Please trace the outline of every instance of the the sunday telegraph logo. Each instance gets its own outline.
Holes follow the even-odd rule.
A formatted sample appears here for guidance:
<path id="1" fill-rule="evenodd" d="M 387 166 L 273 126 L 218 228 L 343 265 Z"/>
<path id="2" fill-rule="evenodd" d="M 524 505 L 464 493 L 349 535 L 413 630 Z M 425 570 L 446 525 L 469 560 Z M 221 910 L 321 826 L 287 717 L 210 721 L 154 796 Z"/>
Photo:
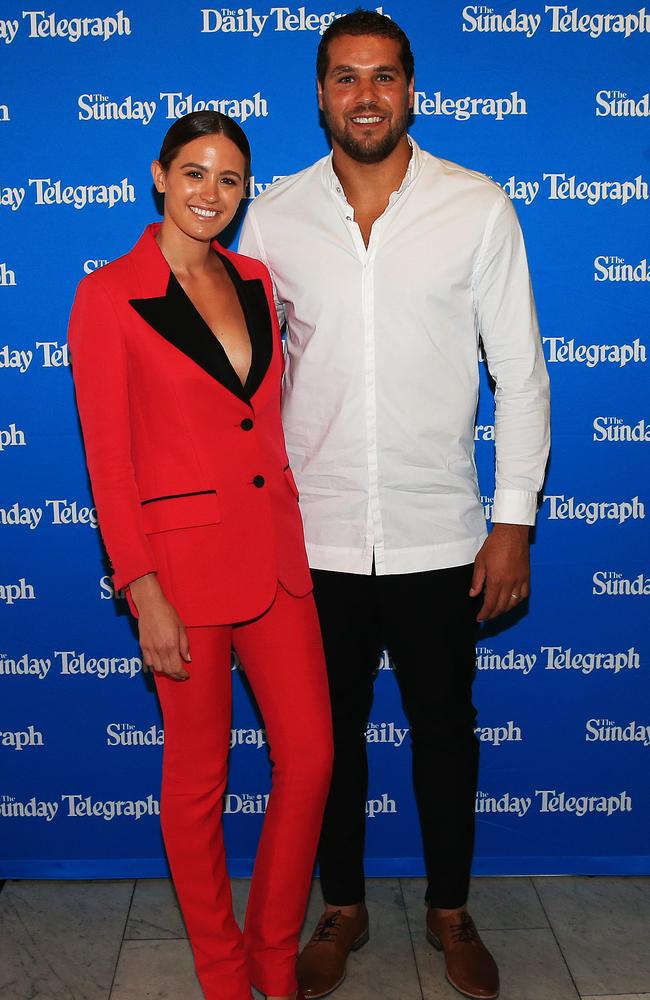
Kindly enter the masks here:
<path id="1" fill-rule="evenodd" d="M 545 510 L 549 521 L 564 520 L 574 520 L 583 521 L 588 525 L 592 525 L 600 521 L 612 521 L 618 524 L 622 524 L 629 520 L 640 520 L 646 517 L 644 503 L 636 496 L 630 500 L 610 501 L 585 501 L 563 495 L 544 495 L 542 504 L 549 504 Z"/>
<path id="2" fill-rule="evenodd" d="M 54 667 L 60 675 L 73 677 L 80 676 L 90 676 L 103 680 L 110 676 L 123 676 L 132 679 L 141 673 L 150 671 L 148 666 L 143 666 L 141 658 L 134 656 L 129 657 L 119 656 L 92 656 L 83 651 L 69 650 L 55 650 L 50 657 L 35 657 L 26 652 L 12 656 L 5 652 L 0 652 L 0 677 L 34 677 L 43 681 Z"/>
<path id="3" fill-rule="evenodd" d="M 131 34 L 131 21 L 122 9 L 111 16 L 97 17 L 60 17 L 54 12 L 47 13 L 43 10 L 24 10 L 21 19 L 0 19 L 0 41 L 10 45 L 20 32 L 29 38 L 44 39 L 64 39 L 72 43 L 76 43 L 83 39 L 94 38 L 105 42 L 114 37 L 127 36 Z"/>
<path id="4" fill-rule="evenodd" d="M 503 121 L 506 117 L 527 115 L 527 102 L 515 90 L 506 97 L 479 97 L 467 96 L 455 98 L 443 95 L 439 90 L 430 96 L 424 91 L 416 91 L 414 95 L 413 114 L 427 117 L 434 116 L 452 117 L 457 121 L 465 121 L 478 116 L 492 118 L 496 121 Z"/>
<path id="5" fill-rule="evenodd" d="M 57 340 L 47 342 L 36 342 L 34 350 L 13 349 L 9 344 L 0 345 L 0 371 L 4 369 L 15 369 L 21 374 L 27 372 L 35 358 L 40 362 L 41 367 L 46 368 L 69 367 L 69 352 L 67 344 L 60 344 Z"/>
<path id="6" fill-rule="evenodd" d="M 97 530 L 98 522 L 95 508 L 67 499 L 47 499 L 44 507 L 33 507 L 23 506 L 16 502 L 12 505 L 5 507 L 0 507 L 0 526 L 18 527 L 26 527 L 34 531 L 40 524 L 45 513 L 49 515 L 49 524 L 56 526 L 85 525 Z"/>
<path id="7" fill-rule="evenodd" d="M 632 424 L 617 416 L 607 416 L 599 415 L 593 419 L 593 440 L 597 442 L 628 443 L 644 443 L 650 441 L 650 423 L 642 418 Z"/>
<path id="8" fill-rule="evenodd" d="M 614 743 L 638 743 L 645 747 L 650 746 L 650 724 L 639 723 L 635 720 L 622 724 L 618 724 L 613 720 L 606 718 L 591 718 L 585 724 L 585 742 Z"/>
<path id="9" fill-rule="evenodd" d="M 560 363 L 572 363 L 583 364 L 588 368 L 593 368 L 601 364 L 611 364 L 622 368 L 631 363 L 645 363 L 647 359 L 647 350 L 638 337 L 632 343 L 618 344 L 586 344 L 578 342 L 573 338 L 568 339 L 560 336 L 554 337 L 542 337 L 542 343 L 546 349 L 545 354 L 547 362 L 551 364 Z"/>
<path id="10" fill-rule="evenodd" d="M 609 33 L 620 34 L 629 39 L 632 34 L 650 32 L 650 16 L 645 7 L 634 13 L 602 12 L 584 12 L 581 8 L 564 5 L 545 5 L 543 13 L 527 12 L 514 7 L 503 13 L 497 12 L 493 6 L 482 4 L 465 5 L 462 11 L 462 32 L 519 34 L 531 39 L 541 27 L 550 33 L 579 33 L 595 39 Z"/>
<path id="11" fill-rule="evenodd" d="M 265 30 L 280 32 L 314 32 L 320 35 L 337 19 L 344 15 L 333 11 L 320 13 L 308 12 L 305 6 L 293 7 L 272 7 L 265 13 L 257 14 L 250 8 L 237 7 L 207 8 L 201 9 L 201 34 L 248 34 L 255 38 L 260 37 Z M 383 6 L 374 8 L 377 13 L 384 14 Z"/>
<path id="12" fill-rule="evenodd" d="M 641 664 L 640 655 L 634 647 L 615 652 L 599 651 L 577 651 L 573 647 L 555 646 L 542 646 L 538 652 L 528 652 L 512 649 L 498 652 L 488 647 L 479 645 L 476 652 L 476 666 L 478 671 L 490 673 L 518 673 L 524 676 L 529 675 L 537 664 L 540 669 L 563 673 L 579 673 L 586 676 L 596 673 L 608 673 L 614 675 L 640 669 Z"/>
<path id="13" fill-rule="evenodd" d="M 131 800 L 99 800 L 82 793 L 60 795 L 60 800 L 39 800 L 35 796 L 25 801 L 10 795 L 0 795 L 0 818 L 11 819 L 21 818 L 34 819 L 43 819 L 47 822 L 54 820 L 60 810 L 60 815 L 67 818 L 100 818 L 109 823 L 118 818 L 126 818 L 138 821 L 147 816 L 160 816 L 159 800 L 151 793 L 145 799 Z"/>
<path id="14" fill-rule="evenodd" d="M 105 205 L 110 209 L 119 204 L 135 203 L 136 199 L 134 186 L 126 177 L 117 183 L 103 184 L 66 184 L 60 179 L 44 178 L 29 178 L 28 183 L 33 205 L 37 207 L 59 205 L 71 206 L 78 211 L 90 205 Z M 24 186 L 15 187 L 3 185 L 0 189 L 0 206 L 15 211 L 19 210 L 24 203 L 28 188 Z"/>
<path id="15" fill-rule="evenodd" d="M 135 121 L 145 126 L 151 123 L 159 107 L 167 120 L 173 120 L 189 113 L 207 110 L 216 111 L 245 123 L 250 117 L 261 118 L 269 117 L 268 102 L 259 91 L 249 97 L 195 98 L 193 94 L 185 94 L 181 91 L 175 92 L 160 92 L 158 99 L 140 99 L 129 95 L 117 100 L 101 93 L 85 93 L 80 95 L 77 102 L 79 121 Z"/>
<path id="16" fill-rule="evenodd" d="M 499 182 L 501 187 L 513 201 L 520 201 L 525 205 L 530 205 L 540 195 L 550 201 L 583 201 L 592 207 L 604 201 L 610 201 L 623 206 L 633 201 L 646 201 L 650 199 L 650 189 L 648 183 L 641 174 L 631 179 L 615 180 L 589 180 L 562 172 L 550 173 L 542 174 L 542 179 L 524 179 L 512 174 L 505 182 Z"/>
<path id="17" fill-rule="evenodd" d="M 0 731 L 0 748 L 21 751 L 29 747 L 40 747 L 44 746 L 44 740 L 43 733 L 36 729 L 34 725 L 30 724 L 26 730 L 16 731 Z"/>
<path id="18" fill-rule="evenodd" d="M 572 794 L 554 789 L 536 790 L 534 795 L 517 795 L 507 791 L 499 796 L 493 795 L 481 790 L 477 792 L 475 809 L 477 814 L 506 814 L 524 818 L 534 804 L 539 813 L 564 813 L 573 815 L 579 818 L 589 814 L 602 814 L 608 817 L 620 812 L 631 812 L 633 808 L 631 796 L 625 791 L 611 795 L 600 795 Z"/>
<path id="19" fill-rule="evenodd" d="M 0 262 L 0 287 L 7 287 L 16 286 L 16 280 L 15 271 L 8 267 L 6 262 Z"/>
<path id="20" fill-rule="evenodd" d="M 595 117 L 650 117 L 650 91 L 637 98 L 630 97 L 626 91 L 616 90 L 599 90 L 595 96 Z"/>
<path id="21" fill-rule="evenodd" d="M 0 429 L 0 453 L 8 448 L 15 447 L 21 447 L 26 446 L 26 439 L 25 432 L 17 427 L 16 423 L 11 423 L 8 428 Z"/>
<path id="22" fill-rule="evenodd" d="M 164 745 L 164 729 L 153 724 L 146 729 L 138 728 L 135 724 L 124 722 L 113 722 L 106 725 L 106 747 L 158 747 Z"/>
<path id="23" fill-rule="evenodd" d="M 594 272 L 593 276 L 595 282 L 650 282 L 650 264 L 647 257 L 636 263 L 628 263 L 623 257 L 616 255 L 599 255 L 594 258 Z"/>
<path id="24" fill-rule="evenodd" d="M 646 577 L 643 572 L 634 577 L 628 577 L 618 571 L 604 570 L 597 570 L 592 577 L 592 591 L 593 596 L 616 597 L 637 597 L 650 595 L 650 577 Z"/>

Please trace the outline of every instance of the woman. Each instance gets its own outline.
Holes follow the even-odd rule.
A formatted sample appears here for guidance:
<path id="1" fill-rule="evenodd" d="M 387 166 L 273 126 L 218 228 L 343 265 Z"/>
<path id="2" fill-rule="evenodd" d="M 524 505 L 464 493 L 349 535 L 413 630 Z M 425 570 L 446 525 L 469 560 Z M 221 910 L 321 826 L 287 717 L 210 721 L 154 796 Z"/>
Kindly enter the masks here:
<path id="1" fill-rule="evenodd" d="M 124 588 L 137 621 L 144 661 L 153 667 L 166 728 L 160 817 L 170 866 L 192 946 L 199 979 L 207 1000 L 249 1000 L 253 984 L 271 1000 L 292 1000 L 296 995 L 295 958 L 331 768 L 331 729 L 326 675 L 294 481 L 289 468 L 280 421 L 282 350 L 269 277 L 263 264 L 222 249 L 214 238 L 230 223 L 242 199 L 250 168 L 250 150 L 244 133 L 233 120 L 215 112 L 198 112 L 181 118 L 169 129 L 152 170 L 155 187 L 164 197 L 164 221 L 149 226 L 131 252 L 81 281 L 72 311 L 69 340 L 88 465 L 102 533 L 113 566 L 115 589 Z M 243 935 L 233 917 L 221 822 L 230 728 L 231 645 L 237 651 L 264 717 L 274 765 L 271 794 L 256 861 Z"/>

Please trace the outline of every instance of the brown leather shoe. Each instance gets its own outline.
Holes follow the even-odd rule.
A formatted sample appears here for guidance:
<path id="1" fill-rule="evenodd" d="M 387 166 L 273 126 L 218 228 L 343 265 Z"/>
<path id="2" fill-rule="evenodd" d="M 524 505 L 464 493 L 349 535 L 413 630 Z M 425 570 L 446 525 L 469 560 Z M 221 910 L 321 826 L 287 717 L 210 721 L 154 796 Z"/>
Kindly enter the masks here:
<path id="1" fill-rule="evenodd" d="M 469 914 L 464 909 L 459 916 L 441 916 L 432 908 L 428 908 L 426 933 L 428 941 L 438 950 L 444 952 L 447 978 L 450 984 L 460 993 L 475 1000 L 493 1000 L 499 995 L 499 976 L 497 967 L 492 956 L 483 943 Z"/>
<path id="2" fill-rule="evenodd" d="M 360 904 L 358 916 L 354 917 L 344 916 L 340 910 L 327 911 L 322 915 L 312 936 L 298 958 L 296 969 L 298 981 L 306 1000 L 316 1000 L 329 994 L 338 988 L 345 978 L 347 958 L 350 952 L 359 950 L 369 940 L 369 928 L 368 913 L 364 904 Z"/>

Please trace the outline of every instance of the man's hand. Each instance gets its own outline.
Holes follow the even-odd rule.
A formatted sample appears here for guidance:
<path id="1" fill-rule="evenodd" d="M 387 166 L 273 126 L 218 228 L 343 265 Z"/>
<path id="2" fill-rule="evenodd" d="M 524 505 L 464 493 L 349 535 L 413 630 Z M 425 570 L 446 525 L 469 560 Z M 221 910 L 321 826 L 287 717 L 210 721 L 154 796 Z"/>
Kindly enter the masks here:
<path id="1" fill-rule="evenodd" d="M 498 523 L 493 525 L 491 532 L 476 556 L 470 594 L 473 598 L 484 591 L 483 604 L 477 616 L 477 621 L 485 621 L 496 617 L 516 606 L 519 602 L 528 597 L 530 580 L 529 545 L 529 525 Z"/>
<path id="2" fill-rule="evenodd" d="M 176 680 L 186 680 L 191 676 L 183 665 L 182 660 L 191 661 L 188 638 L 183 625 L 175 609 L 165 597 L 155 574 L 150 573 L 130 583 L 131 594 L 138 611 L 139 637 L 144 663 L 152 667 L 157 673 L 163 673 Z"/>

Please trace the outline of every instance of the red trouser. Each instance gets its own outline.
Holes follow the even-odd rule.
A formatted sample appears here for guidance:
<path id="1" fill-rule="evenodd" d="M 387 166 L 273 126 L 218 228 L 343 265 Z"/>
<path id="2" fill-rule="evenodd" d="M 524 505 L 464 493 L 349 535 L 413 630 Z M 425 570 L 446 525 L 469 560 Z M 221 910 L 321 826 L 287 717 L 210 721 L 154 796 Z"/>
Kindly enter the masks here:
<path id="1" fill-rule="evenodd" d="M 318 620 L 312 595 L 295 599 L 280 587 L 273 605 L 262 617 L 244 625 L 187 628 L 191 658 L 189 680 L 177 682 L 163 675 L 155 675 L 163 712 L 165 735 L 161 803 L 161 823 L 170 867 L 194 954 L 197 973 L 207 1000 L 250 1000 L 251 984 L 268 995 L 286 995 L 297 989 L 294 966 L 331 771 L 332 743 L 328 686 Z M 263 715 L 273 762 L 272 788 L 256 859 L 243 935 L 233 916 L 222 829 L 222 798 L 226 786 L 231 717 L 231 644 L 236 649 Z"/>

